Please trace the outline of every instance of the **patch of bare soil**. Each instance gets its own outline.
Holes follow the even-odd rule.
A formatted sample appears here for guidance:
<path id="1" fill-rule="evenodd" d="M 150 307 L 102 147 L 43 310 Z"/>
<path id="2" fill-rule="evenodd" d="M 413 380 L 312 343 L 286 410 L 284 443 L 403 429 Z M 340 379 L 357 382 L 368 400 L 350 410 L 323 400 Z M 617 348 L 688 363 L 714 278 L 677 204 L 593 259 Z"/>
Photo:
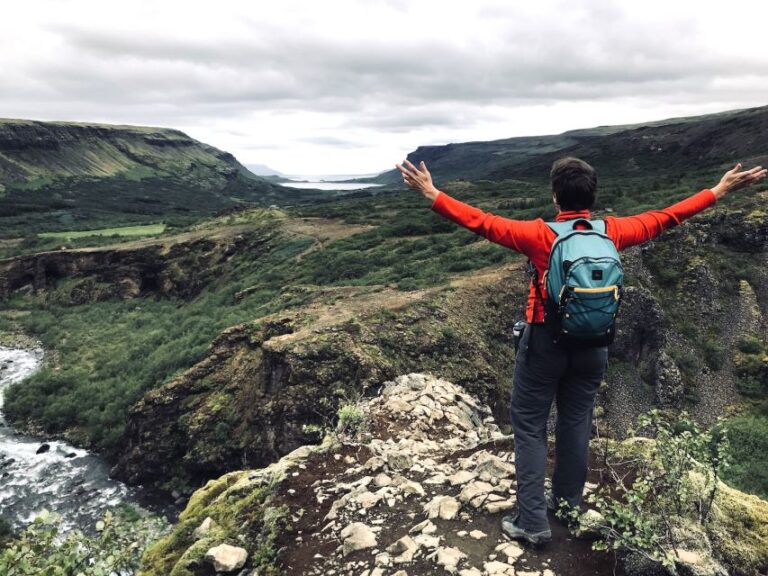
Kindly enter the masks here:
<path id="1" fill-rule="evenodd" d="M 341 220 L 315 217 L 304 217 L 300 218 L 288 218 L 283 221 L 283 226 L 285 230 L 298 234 L 312 237 L 321 243 L 335 240 L 343 238 L 365 231 L 369 230 L 376 227 L 371 225 L 353 224 L 346 223 Z"/>

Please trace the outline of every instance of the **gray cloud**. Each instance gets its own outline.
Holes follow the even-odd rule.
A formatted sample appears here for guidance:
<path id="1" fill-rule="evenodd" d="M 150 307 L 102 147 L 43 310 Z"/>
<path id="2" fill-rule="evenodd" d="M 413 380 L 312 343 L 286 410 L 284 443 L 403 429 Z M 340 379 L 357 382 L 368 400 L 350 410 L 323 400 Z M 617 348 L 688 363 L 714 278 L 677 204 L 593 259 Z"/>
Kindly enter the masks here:
<path id="1" fill-rule="evenodd" d="M 524 10 L 512 3 L 482 2 L 470 21 L 437 23 L 412 23 L 411 2 L 392 0 L 371 3 L 385 19 L 378 23 L 358 10 L 349 30 L 329 32 L 310 1 L 290 19 L 255 13 L 245 2 L 223 28 L 217 20 L 206 29 L 203 14 L 198 28 L 186 34 L 171 11 L 160 16 L 157 25 L 141 27 L 107 19 L 51 18 L 33 30 L 56 48 L 0 62 L 8 71 L 0 87 L 0 105 L 18 115 L 54 118 L 107 119 L 169 125 L 200 126 L 226 120 L 229 126 L 219 131 L 244 140 L 254 131 L 233 129 L 238 118 L 266 114 L 326 117 L 323 130 L 299 136 L 293 128 L 289 139 L 303 145 L 349 148 L 365 144 L 373 130 L 396 135 L 418 130 L 465 130 L 479 123 L 503 122 L 503 109 L 585 102 L 626 102 L 700 106 L 719 101 L 729 108 L 761 101 L 768 92 L 768 59 L 764 52 L 738 47 L 739 35 L 721 41 L 712 35 L 711 23 L 682 12 L 670 13 L 664 5 L 644 8 L 652 17 L 640 16 L 624 6 L 595 0 L 577 6 L 553 1 L 538 10 Z M 286 147 L 275 132 L 273 149 Z M 451 11 L 450 4 L 434 4 L 440 10 Z M 190 3 L 176 8 L 195 12 Z M 342 13 L 328 9 L 328 18 Z M 265 146 L 265 136 L 255 147 Z"/>
<path id="2" fill-rule="evenodd" d="M 768 61 L 754 57 L 752 62 L 708 55 L 702 46 L 663 45 L 625 29 L 591 41 L 572 35 L 547 38 L 526 29 L 491 53 L 431 42 L 390 46 L 378 39 L 356 47 L 323 43 L 323 38 L 303 37 L 279 38 L 278 30 L 259 30 L 252 41 L 234 40 L 199 45 L 188 39 L 141 38 L 135 35 L 56 27 L 73 52 L 72 60 L 40 63 L 32 70 L 61 96 L 109 99 L 121 104 L 148 104 L 168 102 L 205 107 L 213 102 L 224 108 L 252 103 L 291 109 L 307 107 L 321 111 L 353 112 L 367 101 L 388 102 L 400 106 L 417 106 L 429 102 L 491 104 L 534 99 L 597 99 L 642 93 L 656 94 L 671 90 L 690 90 L 710 78 L 733 78 L 748 72 L 768 75 Z"/>

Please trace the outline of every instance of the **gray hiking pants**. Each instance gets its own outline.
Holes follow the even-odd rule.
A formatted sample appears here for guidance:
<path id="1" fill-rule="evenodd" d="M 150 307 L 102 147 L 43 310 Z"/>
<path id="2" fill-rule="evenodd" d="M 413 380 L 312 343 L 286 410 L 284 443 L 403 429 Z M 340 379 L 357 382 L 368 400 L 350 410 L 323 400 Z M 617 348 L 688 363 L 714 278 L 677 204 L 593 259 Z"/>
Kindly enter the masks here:
<path id="1" fill-rule="evenodd" d="M 531 324 L 527 328 L 521 340 L 516 360 L 510 410 L 514 433 L 519 519 L 517 524 L 528 531 L 539 531 L 548 529 L 544 482 L 547 457 L 547 422 L 553 398 L 557 403 L 555 466 L 552 481 L 554 497 L 564 499 L 573 506 L 580 504 L 587 473 L 589 443 L 595 397 L 606 368 L 608 355 L 607 347 L 592 348 L 580 350 L 568 350 L 554 343 L 546 328 L 540 324 Z"/>

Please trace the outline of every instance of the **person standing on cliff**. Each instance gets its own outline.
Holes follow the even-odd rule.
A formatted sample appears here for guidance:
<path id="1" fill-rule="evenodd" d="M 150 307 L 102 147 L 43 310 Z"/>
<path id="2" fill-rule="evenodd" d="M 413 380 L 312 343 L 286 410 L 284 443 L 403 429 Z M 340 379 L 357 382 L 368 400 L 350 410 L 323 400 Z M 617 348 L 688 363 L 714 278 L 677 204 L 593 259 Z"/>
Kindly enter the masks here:
<path id="1" fill-rule="evenodd" d="M 510 414 L 514 432 L 517 487 L 517 515 L 502 518 L 502 528 L 511 538 L 539 545 L 552 539 L 546 511 L 561 502 L 572 508 L 580 506 L 587 473 L 589 444 L 595 397 L 607 365 L 608 349 L 602 346 L 575 351 L 556 343 L 545 333 L 544 318 L 545 286 L 536 287 L 531 283 L 526 312 L 528 326 L 522 338 L 516 358 L 510 406 Z M 541 218 L 529 221 L 509 219 L 480 210 L 451 197 L 434 186 L 431 175 L 423 161 L 417 167 L 406 159 L 404 165 L 396 164 L 406 185 L 420 192 L 431 201 L 432 210 L 481 236 L 527 256 L 541 279 L 547 268 L 551 246 L 557 235 Z M 743 172 L 738 163 L 712 189 L 705 189 L 667 208 L 627 217 L 608 216 L 604 219 L 606 234 L 620 250 L 649 241 L 664 231 L 714 204 L 729 192 L 752 185 L 766 176 L 766 169 L 758 167 Z M 568 157 L 555 161 L 550 172 L 552 197 L 557 213 L 556 222 L 575 219 L 590 219 L 597 186 L 596 171 L 584 160 Z M 547 421 L 552 402 L 556 398 L 558 408 L 556 428 L 555 461 L 551 494 L 545 493 L 545 469 L 547 453 Z"/>

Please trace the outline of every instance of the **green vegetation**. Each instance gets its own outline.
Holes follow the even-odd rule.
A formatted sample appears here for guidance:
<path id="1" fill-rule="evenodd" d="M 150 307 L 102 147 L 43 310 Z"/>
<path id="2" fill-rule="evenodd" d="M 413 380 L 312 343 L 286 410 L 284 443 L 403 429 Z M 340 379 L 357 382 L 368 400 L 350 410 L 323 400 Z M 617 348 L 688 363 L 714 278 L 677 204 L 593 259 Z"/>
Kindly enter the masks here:
<path id="1" fill-rule="evenodd" d="M 749 397 L 768 401 L 768 346 L 756 336 L 741 340 L 738 344 L 734 359 L 737 374 L 739 378 L 738 387 L 742 394 Z"/>
<path id="2" fill-rule="evenodd" d="M 619 451 L 608 450 L 604 460 L 610 473 L 610 483 L 597 493 L 589 495 L 588 500 L 602 516 L 599 527 L 602 538 L 593 544 L 593 548 L 600 550 L 621 549 L 641 554 L 651 560 L 660 563 L 674 574 L 681 549 L 690 549 L 691 542 L 686 541 L 691 533 L 695 534 L 709 525 L 718 493 L 721 473 L 726 466 L 727 440 L 724 433 L 703 432 L 684 412 L 676 421 L 669 420 L 660 411 L 654 410 L 638 418 L 638 425 L 650 441 L 641 441 L 623 445 Z M 573 514 L 577 517 L 579 511 L 572 511 L 565 516 Z"/>
<path id="3" fill-rule="evenodd" d="M 0 552 L 0 574 L 7 576 L 106 576 L 110 574 L 132 573 L 138 568 L 141 551 L 159 536 L 164 527 L 160 521 L 149 518 L 142 518 L 127 507 L 116 514 L 109 512 L 95 525 L 95 535 L 87 534 L 77 530 L 65 533 L 60 532 L 60 518 L 54 514 L 43 512 L 15 539 L 10 541 Z"/>
<path id="4" fill-rule="evenodd" d="M 276 542 L 289 523 L 286 506 L 273 503 L 276 485 L 284 476 L 284 471 L 276 471 L 274 476 L 265 475 L 266 481 L 249 479 L 250 472 L 234 472 L 209 482 L 191 497 L 177 524 L 169 534 L 156 542 L 144 553 L 139 574 L 143 576 L 195 576 L 207 550 L 216 545 L 224 543 L 245 547 L 249 554 L 249 564 L 260 574 L 270 576 L 282 573 L 277 566 L 278 549 Z M 198 539 L 192 534 L 207 517 L 212 519 L 210 530 Z"/>
<path id="5" fill-rule="evenodd" d="M 723 472 L 723 477 L 726 482 L 742 491 L 756 495 L 763 499 L 768 501 L 768 462 L 766 458 L 768 451 L 768 413 L 752 413 L 728 419 L 724 425 L 727 429 L 730 443 L 730 466 Z"/>
<path id="6" fill-rule="evenodd" d="M 75 440 L 115 456 L 128 408 L 148 390 L 158 387 L 199 359 L 216 336 L 225 328 L 281 310 L 302 305 L 314 297 L 316 288 L 346 285 L 380 286 L 393 283 L 403 289 L 416 289 L 445 283 L 456 270 L 469 271 L 515 259 L 514 253 L 450 224 L 421 205 L 416 209 L 419 199 L 403 194 L 377 228 L 325 244 L 324 249 L 305 252 L 316 243 L 312 238 L 281 233 L 279 211 L 264 211 L 252 220 L 248 246 L 221 265 L 214 282 L 204 288 L 194 299 L 184 302 L 156 298 L 98 302 L 77 306 L 70 305 L 69 294 L 75 284 L 68 278 L 41 295 L 15 295 L 4 307 L 16 310 L 12 317 L 0 314 L 0 331 L 22 331 L 38 336 L 48 350 L 55 350 L 60 359 L 57 365 L 49 365 L 7 393 L 5 411 L 16 423 L 33 422 L 52 432 L 68 432 Z M 247 220 L 246 216 L 232 216 L 233 224 Z M 237 300 L 234 295 L 247 290 L 247 296 Z M 291 288 L 300 285 L 308 288 L 304 291 Z"/>
<path id="7" fill-rule="evenodd" d="M 749 411 L 726 421 L 731 447 L 730 467 L 724 472 L 724 478 L 728 483 L 741 490 L 768 500 L 768 461 L 765 456 L 768 452 L 768 346 L 761 338 L 754 336 L 741 339 L 734 354 L 734 361 L 739 391 L 749 399 L 752 405 Z"/>
<path id="8" fill-rule="evenodd" d="M 43 252 L 59 250 L 63 248 L 72 249 L 107 246 L 133 241 L 143 237 L 137 236 L 87 236 L 70 240 L 65 242 L 56 237 L 44 238 L 36 234 L 12 240 L 0 241 L 0 259 L 9 258 Z"/>
<path id="9" fill-rule="evenodd" d="M 363 412 L 358 404 L 343 404 L 338 411 L 338 422 L 336 430 L 340 434 L 354 436 L 358 434 L 364 427 L 365 423 L 365 417 Z"/>
<path id="10" fill-rule="evenodd" d="M 22 315 L 0 316 L 0 331 L 12 332 L 20 329 L 38 337 L 48 350 L 55 350 L 61 359 L 59 366 L 48 365 L 20 386 L 13 387 L 7 394 L 5 409 L 10 417 L 21 422 L 34 421 L 55 432 L 69 431 L 78 441 L 113 454 L 123 429 L 127 409 L 146 391 L 158 386 L 198 360 L 214 338 L 225 328 L 261 316 L 286 306 L 279 296 L 284 277 L 290 273 L 290 260 L 313 243 L 309 239 L 299 238 L 275 246 L 273 251 L 264 253 L 243 253 L 228 263 L 218 281 L 193 300 L 182 306 L 177 301 L 154 298 L 101 302 L 80 306 L 69 305 L 67 295 L 72 283 L 62 282 L 50 294 L 34 296 L 16 296 L 9 306 L 21 311 Z M 246 300 L 235 304 L 235 293 L 260 283 Z M 274 277 L 266 281 L 261 280 L 265 269 L 273 271 Z M 263 238 L 271 237 L 267 229 Z"/>
<path id="11" fill-rule="evenodd" d="M 147 224 L 149 225 L 99 229 L 93 230 L 87 230 L 43 233 L 38 234 L 42 238 L 53 238 L 66 240 L 68 241 L 74 239 L 92 236 L 152 236 L 161 234 L 165 229 L 165 224 Z"/>

